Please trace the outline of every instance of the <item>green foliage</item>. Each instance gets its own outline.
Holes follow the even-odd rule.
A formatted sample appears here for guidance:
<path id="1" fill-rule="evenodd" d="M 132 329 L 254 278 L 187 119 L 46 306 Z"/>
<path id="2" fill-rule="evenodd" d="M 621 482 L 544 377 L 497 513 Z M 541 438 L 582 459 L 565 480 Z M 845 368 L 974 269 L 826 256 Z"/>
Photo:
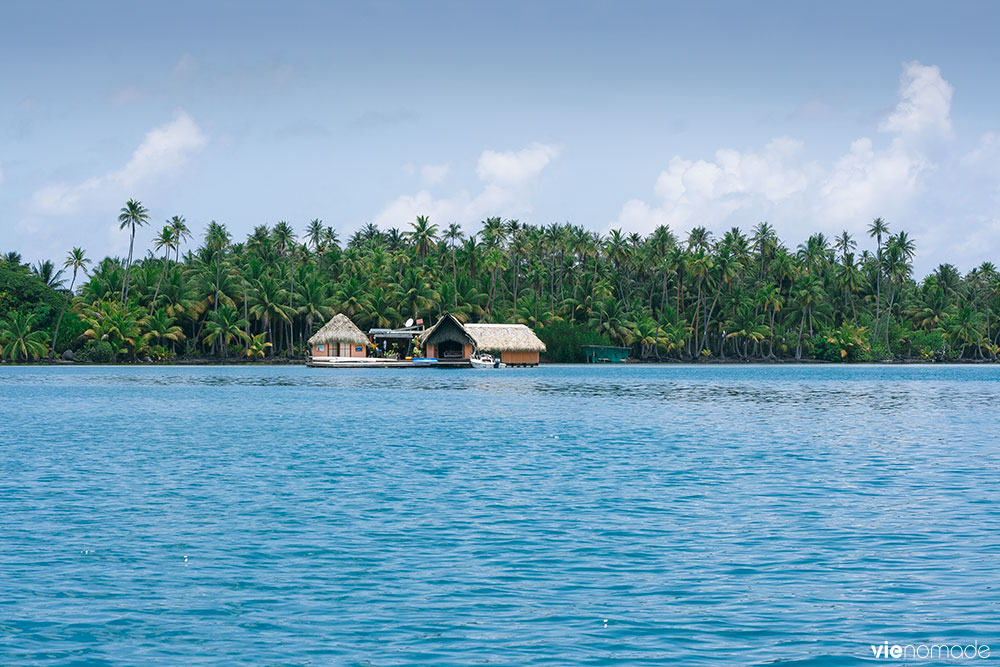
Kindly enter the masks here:
<path id="1" fill-rule="evenodd" d="M 859 356 L 859 361 L 876 362 L 885 361 L 892 358 L 887 349 L 883 341 L 879 340 L 871 343 L 867 350 L 863 351 Z"/>
<path id="2" fill-rule="evenodd" d="M 117 354 L 115 348 L 107 341 L 88 341 L 76 354 L 77 361 L 95 363 L 114 363 L 117 359 Z"/>
<path id="3" fill-rule="evenodd" d="M 0 356 L 13 361 L 28 361 L 40 358 L 45 354 L 49 340 L 48 333 L 35 329 L 36 314 L 13 311 L 7 314 L 6 318 L 0 321 Z"/>
<path id="4" fill-rule="evenodd" d="M 862 360 L 871 347 L 868 341 L 868 331 L 863 327 L 858 327 L 849 323 L 844 323 L 841 327 L 828 329 L 813 337 L 812 342 L 812 353 L 814 358 L 834 362 L 854 362 Z"/>
<path id="5" fill-rule="evenodd" d="M 899 342 L 906 347 L 906 356 L 917 359 L 930 360 L 939 360 L 945 358 L 946 343 L 943 331 L 939 329 L 934 329 L 929 331 L 919 329 L 905 331 Z"/>
<path id="6" fill-rule="evenodd" d="M 35 314 L 35 327 L 46 329 L 53 325 L 64 300 L 63 294 L 47 285 L 43 279 L 32 273 L 26 265 L 12 263 L 5 260 L 0 260 L 0 318 L 13 311 Z"/>
<path id="7" fill-rule="evenodd" d="M 421 216 L 400 229 L 364 225 L 342 247 L 335 231 L 316 218 L 301 235 L 289 222 L 258 226 L 243 240 L 235 238 L 224 224 L 212 220 L 192 247 L 181 249 L 192 236 L 181 216 L 172 217 L 152 243 L 155 254 L 133 247 L 135 228 L 151 223 L 144 205 L 132 199 L 120 212 L 121 233 L 129 239 L 129 256 L 90 263 L 78 247 L 69 252 L 61 278 L 56 264 L 39 260 L 33 273 L 15 252 L 0 257 L 0 316 L 11 311 L 36 314 L 33 328 L 53 334 L 58 313 L 64 311 L 55 351 L 92 341 L 106 342 L 117 358 L 226 356 L 303 355 L 308 338 L 334 313 L 345 313 L 361 328 L 400 326 L 410 316 L 429 325 L 447 311 L 463 322 L 518 322 L 533 328 L 548 345 L 548 361 L 583 361 L 582 344 L 628 345 L 635 359 L 825 359 L 836 361 L 903 359 L 996 359 L 1000 344 L 1000 275 L 989 262 L 964 275 L 946 263 L 919 282 L 912 277 L 913 242 L 904 231 L 892 232 L 886 220 L 872 222 L 868 249 L 845 232 L 833 239 L 814 233 L 796 247 L 785 245 L 765 221 L 746 233 L 735 227 L 718 235 L 700 226 L 681 239 L 663 225 L 647 236 L 614 230 L 604 236 L 574 224 L 533 225 L 491 216 L 473 233 Z M 77 294 L 72 300 L 48 285 L 68 280 Z M 88 356 L 99 345 L 88 343 Z"/>
<path id="8" fill-rule="evenodd" d="M 547 350 L 543 355 L 547 361 L 559 363 L 581 363 L 586 361 L 582 345 L 612 345 L 611 340 L 606 336 L 586 328 L 566 322 L 556 322 L 540 328 L 535 332 L 546 345 Z"/>

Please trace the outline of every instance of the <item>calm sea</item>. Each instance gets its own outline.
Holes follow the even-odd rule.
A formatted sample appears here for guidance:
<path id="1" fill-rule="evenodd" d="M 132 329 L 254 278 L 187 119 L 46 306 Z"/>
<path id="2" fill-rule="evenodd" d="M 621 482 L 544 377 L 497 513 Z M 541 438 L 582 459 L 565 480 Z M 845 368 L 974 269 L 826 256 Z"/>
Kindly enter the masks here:
<path id="1" fill-rule="evenodd" d="M 0 664 L 562 665 L 751 664 L 852 665 L 872 657 L 871 644 L 947 643 L 1000 643 L 1000 368 L 981 366 L 712 366 L 549 367 L 503 370 L 341 370 L 270 367 L 7 367 L 0 367 Z"/>

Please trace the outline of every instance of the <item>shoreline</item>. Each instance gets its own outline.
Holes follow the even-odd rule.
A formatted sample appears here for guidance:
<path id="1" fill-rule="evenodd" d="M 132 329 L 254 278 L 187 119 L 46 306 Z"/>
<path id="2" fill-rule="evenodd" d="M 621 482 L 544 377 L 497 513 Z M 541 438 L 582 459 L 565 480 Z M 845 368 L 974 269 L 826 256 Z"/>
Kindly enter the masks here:
<path id="1" fill-rule="evenodd" d="M 567 366 L 572 365 L 602 367 L 679 366 L 788 366 L 811 365 L 834 366 L 891 366 L 914 365 L 970 366 L 1000 364 L 1000 360 L 918 360 L 914 359 L 869 361 L 837 362 L 813 359 L 791 360 L 760 360 L 715 359 L 711 360 L 682 360 L 632 361 L 621 363 L 551 362 L 543 362 L 538 366 Z M 57 360 L 41 360 L 30 362 L 20 362 L 0 361 L 0 368 L 7 366 L 90 367 L 141 367 L 202 366 L 223 367 L 246 366 L 297 366 L 308 367 L 307 359 L 288 359 L 263 361 L 186 359 L 160 362 L 115 362 L 109 363 Z M 426 368 L 436 368 L 433 364 Z"/>

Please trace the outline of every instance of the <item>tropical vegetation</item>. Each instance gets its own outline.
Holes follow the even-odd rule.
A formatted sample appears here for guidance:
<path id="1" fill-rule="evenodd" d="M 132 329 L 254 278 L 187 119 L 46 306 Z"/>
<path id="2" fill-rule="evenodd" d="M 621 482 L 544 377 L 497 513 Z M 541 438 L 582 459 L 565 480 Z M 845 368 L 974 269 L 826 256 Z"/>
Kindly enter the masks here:
<path id="1" fill-rule="evenodd" d="M 879 217 L 869 225 L 865 251 L 847 231 L 831 239 L 819 232 L 793 248 L 781 241 L 766 221 L 746 232 L 736 227 L 717 235 L 700 226 L 681 236 L 662 226 L 647 236 L 612 229 L 606 236 L 573 224 L 533 225 L 497 217 L 485 219 L 477 232 L 467 232 L 455 223 L 443 228 L 423 215 L 400 228 L 381 229 L 368 223 L 342 242 L 334 228 L 312 219 L 301 236 L 287 221 L 258 226 L 243 240 L 234 239 L 226 225 L 210 221 L 196 244 L 185 247 L 192 235 L 181 215 L 167 220 L 144 257 L 134 257 L 135 230 L 151 222 L 147 208 L 131 199 L 121 210 L 118 221 L 129 237 L 129 256 L 92 261 L 80 247 L 71 249 L 59 270 L 51 260 L 28 266 L 15 251 L 0 257 L 0 349 L 8 360 L 31 360 L 74 349 L 78 358 L 100 361 L 210 357 L 222 359 L 301 358 L 309 336 L 336 312 L 343 312 L 363 328 L 397 326 L 410 317 L 430 323 L 446 311 L 468 322 L 520 322 L 532 327 L 547 344 L 549 361 L 582 361 L 581 345 L 590 343 L 629 346 L 632 358 L 648 360 L 799 360 L 856 361 L 893 359 L 996 360 L 1000 342 L 1000 275 L 990 262 L 963 274 L 951 264 L 942 264 L 922 279 L 913 275 L 914 242 Z"/>

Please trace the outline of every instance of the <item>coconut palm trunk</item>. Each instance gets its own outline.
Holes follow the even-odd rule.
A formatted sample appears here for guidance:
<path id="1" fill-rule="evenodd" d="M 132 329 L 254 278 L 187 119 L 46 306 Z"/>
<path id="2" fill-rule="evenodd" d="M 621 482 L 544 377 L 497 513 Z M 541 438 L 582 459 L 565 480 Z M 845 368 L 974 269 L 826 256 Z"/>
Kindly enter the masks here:
<path id="1" fill-rule="evenodd" d="M 150 306 L 150 315 L 153 313 L 160 289 L 168 267 L 171 248 L 168 245 L 165 254 L 163 266 Z"/>
<path id="2" fill-rule="evenodd" d="M 57 343 L 60 326 L 66 310 L 73 296 L 73 291 L 77 274 L 77 270 L 75 267 L 74 270 L 73 275 L 66 298 L 62 306 L 55 328 L 51 344 L 49 357 L 51 358 L 55 356 L 55 348 Z"/>
<path id="3" fill-rule="evenodd" d="M 121 300 L 123 305 L 126 301 L 128 296 L 130 277 L 130 272 L 133 256 L 133 254 L 135 231 L 134 223 L 131 227 L 129 251 L 128 256 L 123 284 L 122 283 Z"/>

